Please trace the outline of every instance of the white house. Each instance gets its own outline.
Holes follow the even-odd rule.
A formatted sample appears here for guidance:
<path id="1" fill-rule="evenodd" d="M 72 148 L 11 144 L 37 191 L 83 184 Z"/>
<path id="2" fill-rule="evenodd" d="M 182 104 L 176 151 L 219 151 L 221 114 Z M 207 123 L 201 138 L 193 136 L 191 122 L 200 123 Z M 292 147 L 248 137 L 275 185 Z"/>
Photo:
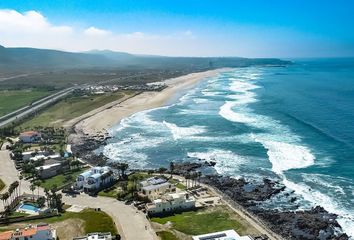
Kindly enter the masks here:
<path id="1" fill-rule="evenodd" d="M 79 189 L 83 189 L 86 192 L 90 192 L 95 191 L 113 182 L 114 178 L 113 173 L 110 167 L 106 166 L 104 167 L 97 167 L 91 168 L 91 169 L 80 174 L 77 178 L 76 185 L 75 183 L 75 188 Z"/>
<path id="2" fill-rule="evenodd" d="M 158 199 L 156 199 L 151 203 L 146 204 L 146 209 L 148 214 L 151 215 L 156 215 L 166 213 L 176 212 L 180 211 L 189 210 L 195 208 L 195 199 L 187 194 L 186 192 L 182 192 L 178 193 L 168 194 L 168 195 Z"/>
<path id="3" fill-rule="evenodd" d="M 77 237 L 72 240 L 112 240 L 112 236 L 111 233 L 107 232 L 108 233 L 90 233 L 85 236 L 81 237 Z"/>
<path id="4" fill-rule="evenodd" d="M 249 236 L 240 236 L 236 231 L 232 230 L 227 230 L 225 231 L 217 232 L 206 234 L 195 236 L 192 237 L 193 240 L 253 240 L 253 238 Z"/>
<path id="5" fill-rule="evenodd" d="M 19 137 L 19 140 L 25 143 L 31 143 L 39 141 L 41 138 L 41 134 L 39 132 L 35 131 L 25 131 L 27 132 L 22 132 Z"/>
<path id="6" fill-rule="evenodd" d="M 167 193 L 171 193 L 176 191 L 176 187 L 172 184 L 167 181 L 166 179 L 157 177 L 151 177 L 139 183 L 139 189 L 142 195 L 146 196 L 150 199 L 156 199 L 161 195 Z"/>
<path id="7" fill-rule="evenodd" d="M 0 234 L 0 239 L 3 240 L 29 240 L 27 239 L 36 240 L 55 240 L 56 238 L 56 230 L 50 227 L 49 225 L 45 224 L 40 224 L 35 227 L 30 226 L 23 229 L 17 229 L 14 231 L 8 231 L 1 233 Z"/>

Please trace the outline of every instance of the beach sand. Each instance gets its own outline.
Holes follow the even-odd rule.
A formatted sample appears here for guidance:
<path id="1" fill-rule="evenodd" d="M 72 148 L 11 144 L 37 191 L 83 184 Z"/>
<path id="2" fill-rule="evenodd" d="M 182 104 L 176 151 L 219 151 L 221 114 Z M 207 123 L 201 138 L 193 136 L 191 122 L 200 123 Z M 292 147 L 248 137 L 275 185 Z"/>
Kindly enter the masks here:
<path id="1" fill-rule="evenodd" d="M 79 135 L 89 137 L 107 134 L 107 130 L 119 122 L 124 118 L 131 116 L 133 114 L 144 110 L 156 108 L 164 105 L 174 96 L 179 92 L 188 89 L 203 79 L 214 76 L 221 72 L 229 70 L 229 69 L 224 68 L 222 69 L 212 70 L 203 72 L 193 73 L 164 81 L 164 82 L 168 87 L 159 92 L 143 92 L 129 97 L 125 97 L 119 101 L 111 103 L 84 115 L 78 119 L 75 119 L 67 122 L 66 126 L 74 125 L 75 132 Z"/>

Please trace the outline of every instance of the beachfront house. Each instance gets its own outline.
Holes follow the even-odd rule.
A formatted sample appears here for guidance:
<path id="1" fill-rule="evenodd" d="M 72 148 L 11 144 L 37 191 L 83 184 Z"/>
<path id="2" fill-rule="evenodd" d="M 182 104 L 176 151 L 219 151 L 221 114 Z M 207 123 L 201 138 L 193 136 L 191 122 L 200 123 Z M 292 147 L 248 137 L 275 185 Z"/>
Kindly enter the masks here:
<path id="1" fill-rule="evenodd" d="M 30 225 L 27 227 L 23 229 L 17 229 L 13 231 L 7 231 L 0 233 L 0 240 L 30 240 L 28 239 L 35 240 L 55 240 L 56 238 L 56 230 L 52 228 L 47 224 L 38 224 L 37 226 L 33 227 Z"/>
<path id="2" fill-rule="evenodd" d="M 103 187 L 108 186 L 114 182 L 114 178 L 113 173 L 110 167 L 106 166 L 104 167 L 94 167 L 89 170 L 82 173 L 77 177 L 77 180 L 74 187 L 77 189 L 82 189 L 86 192 L 93 192 L 103 188 Z"/>
<path id="3" fill-rule="evenodd" d="M 167 213 L 180 212 L 193 209 L 195 208 L 195 203 L 196 203 L 195 199 L 185 192 L 181 192 L 179 193 L 175 193 L 169 194 L 158 199 L 153 200 L 153 202 L 151 203 L 146 204 L 146 210 L 148 214 L 148 215 L 152 216 L 153 215 L 158 215 Z"/>
<path id="4" fill-rule="evenodd" d="M 232 230 L 227 230 L 225 231 L 217 232 L 206 234 L 195 236 L 192 237 L 193 240 L 253 240 L 253 238 L 249 236 L 240 236 L 236 231 Z"/>
<path id="5" fill-rule="evenodd" d="M 151 177 L 139 183 L 139 188 L 140 192 L 143 196 L 147 196 L 150 200 L 156 199 L 160 196 L 166 193 L 171 193 L 176 192 L 176 186 L 168 182 L 165 178 L 157 177 Z"/>
<path id="6" fill-rule="evenodd" d="M 112 236 L 110 232 L 104 233 L 99 232 L 97 233 L 90 233 L 85 236 L 79 237 L 74 238 L 73 240 L 112 240 Z"/>
<path id="7" fill-rule="evenodd" d="M 37 141 L 41 140 L 41 134 L 39 132 L 35 131 L 25 131 L 27 132 L 22 132 L 19 137 L 19 140 L 24 143 L 30 143 L 39 142 Z"/>

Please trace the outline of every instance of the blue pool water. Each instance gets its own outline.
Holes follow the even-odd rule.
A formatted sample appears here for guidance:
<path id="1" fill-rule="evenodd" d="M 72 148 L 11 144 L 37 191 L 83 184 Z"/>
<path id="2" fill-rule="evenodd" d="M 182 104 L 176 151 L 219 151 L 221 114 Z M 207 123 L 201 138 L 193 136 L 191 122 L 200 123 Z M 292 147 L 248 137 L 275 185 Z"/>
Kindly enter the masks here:
<path id="1" fill-rule="evenodd" d="M 39 208 L 36 207 L 30 204 L 22 204 L 19 209 L 27 210 L 28 211 L 39 212 Z"/>
<path id="2" fill-rule="evenodd" d="M 295 61 L 292 65 L 285 67 L 255 67 L 235 69 L 204 80 L 168 106 L 138 113 L 123 120 L 111 130 L 112 140 L 103 148 L 103 153 L 113 161 L 124 161 L 134 168 L 157 168 L 163 166 L 168 168 L 170 161 L 197 161 L 201 159 L 216 161 L 215 171 L 221 174 L 257 180 L 267 177 L 279 180 L 298 196 L 296 203 L 289 203 L 286 193 L 263 204 L 268 208 L 300 209 L 320 205 L 328 211 L 339 215 L 338 221 L 348 235 L 354 236 L 354 59 L 324 59 L 319 60 Z"/>

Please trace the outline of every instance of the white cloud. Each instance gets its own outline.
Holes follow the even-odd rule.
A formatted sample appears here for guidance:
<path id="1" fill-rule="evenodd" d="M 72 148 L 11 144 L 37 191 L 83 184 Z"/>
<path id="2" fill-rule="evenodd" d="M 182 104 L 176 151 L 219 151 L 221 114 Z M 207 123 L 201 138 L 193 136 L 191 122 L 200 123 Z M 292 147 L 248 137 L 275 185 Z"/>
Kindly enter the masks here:
<path id="1" fill-rule="evenodd" d="M 43 15 L 37 11 L 29 11 L 21 13 L 14 10 L 4 9 L 0 9 L 0 44 L 9 47 L 29 47 L 58 49 L 70 51 L 84 51 L 94 49 L 109 49 L 119 51 L 124 51 L 134 53 L 156 54 L 177 55 L 189 55 L 181 52 L 179 49 L 184 49 L 188 51 L 190 44 L 193 44 L 193 34 L 190 30 L 180 33 L 158 34 L 152 34 L 140 32 L 122 33 L 114 33 L 108 30 L 102 29 L 92 26 L 85 29 L 76 28 L 71 26 L 53 24 Z"/>
<path id="2" fill-rule="evenodd" d="M 288 57 L 291 53 L 292 57 L 309 56 L 313 51 L 317 57 L 319 53 L 330 56 L 334 49 L 339 47 L 340 43 L 297 32 L 284 28 L 270 28 L 242 25 L 214 29 L 210 27 L 208 32 L 204 31 L 204 35 L 197 35 L 189 29 L 161 34 L 134 31 L 126 33 L 118 33 L 93 26 L 86 28 L 80 28 L 72 26 L 54 24 L 42 14 L 37 11 L 20 12 L 8 9 L 0 9 L 0 44 L 9 47 L 28 47 L 58 49 L 69 51 L 85 51 L 93 49 L 108 49 L 116 51 L 123 51 L 133 53 L 165 55 L 176 56 L 233 56 L 256 57 Z"/>
<path id="3" fill-rule="evenodd" d="M 111 34 L 111 32 L 106 30 L 100 29 L 92 26 L 84 30 L 84 34 L 88 35 L 89 36 L 106 36 Z"/>

